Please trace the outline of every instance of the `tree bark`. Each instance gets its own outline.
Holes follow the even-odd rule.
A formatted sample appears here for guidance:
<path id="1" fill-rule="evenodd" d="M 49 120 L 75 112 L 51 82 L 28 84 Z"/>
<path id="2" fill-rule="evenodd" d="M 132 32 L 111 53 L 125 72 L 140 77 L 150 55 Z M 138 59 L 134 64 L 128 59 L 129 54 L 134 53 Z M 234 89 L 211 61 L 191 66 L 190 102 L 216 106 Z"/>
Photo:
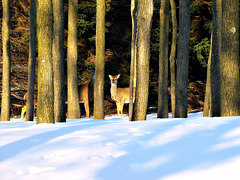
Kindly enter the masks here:
<path id="1" fill-rule="evenodd" d="M 177 38 L 177 20 L 176 9 L 176 5 L 174 0 L 170 0 L 171 7 L 172 21 L 172 42 L 170 56 L 170 67 L 171 85 L 171 102 L 172 114 L 172 118 L 175 118 L 176 94 L 176 90 L 175 92 L 176 86 L 176 62 L 175 58 L 176 56 Z"/>
<path id="2" fill-rule="evenodd" d="M 134 104 L 133 99 L 135 98 L 134 95 L 134 87 L 136 87 L 136 54 L 137 48 L 136 50 L 137 40 L 137 16 L 138 0 L 131 0 L 131 7 L 132 25 L 132 32 L 131 49 L 131 56 L 130 73 L 130 82 L 129 89 L 130 87 L 129 107 L 129 121 L 132 121 L 133 119 L 133 114 Z"/>
<path id="3" fill-rule="evenodd" d="M 11 78 L 11 74 L 10 76 L 11 70 L 11 62 L 10 43 L 10 1 L 8 0 L 3 0 L 2 3 L 3 10 L 2 29 L 3 57 L 3 66 L 2 85 L 2 93 L 1 112 L 1 121 L 9 121 L 10 119 L 10 100 L 11 82 L 10 84 Z"/>
<path id="4" fill-rule="evenodd" d="M 52 39 L 53 33 L 52 35 L 53 26 L 52 28 L 53 23 L 52 0 L 38 0 L 37 19 L 38 41 L 38 95 L 38 99 L 37 106 L 38 104 L 37 117 L 37 124 L 42 123 L 54 123 L 54 99 L 53 78 L 53 71 L 52 48 Z"/>
<path id="5" fill-rule="evenodd" d="M 66 122 L 65 98 L 64 71 L 64 1 L 62 0 L 57 0 L 53 1 L 53 13 L 54 17 L 53 30 L 53 49 L 54 79 L 54 114 L 55 122 Z"/>
<path id="6" fill-rule="evenodd" d="M 33 121 L 34 117 L 34 92 L 35 76 L 36 58 L 36 29 L 37 25 L 36 24 L 36 0 L 31 0 L 30 9 L 30 40 L 29 51 L 28 70 L 28 87 L 27 94 L 28 92 L 26 107 L 26 121 Z"/>
<path id="7" fill-rule="evenodd" d="M 222 17 L 221 40 L 222 42 L 221 47 L 220 66 L 221 84 L 221 116 L 240 116 L 240 94 L 239 65 L 239 0 L 226 0 L 222 2 Z"/>
<path id="8" fill-rule="evenodd" d="M 136 65 L 137 73 L 136 78 L 137 76 L 136 83 L 136 96 L 133 115 L 133 120 L 136 121 L 142 120 L 146 120 L 146 116 L 148 100 L 149 75 L 149 70 L 150 48 L 150 36 L 151 26 L 153 11 L 153 1 L 151 0 L 143 0 L 138 2 L 137 23 L 137 61 Z"/>
<path id="9" fill-rule="evenodd" d="M 104 119 L 104 82 L 105 62 L 105 0 L 97 0 L 97 12 L 96 31 L 96 55 L 95 70 L 96 74 L 95 75 L 94 94 L 94 119 Z"/>
<path id="10" fill-rule="evenodd" d="M 157 117 L 160 118 L 168 118 L 168 45 L 169 25 L 169 0 L 161 0 L 160 15 L 160 33 L 159 52 L 159 77 L 158 82 L 159 80 L 158 89 L 158 108 Z"/>
<path id="11" fill-rule="evenodd" d="M 203 116 L 206 117 L 210 115 L 211 116 L 212 116 L 211 107 L 211 70 L 210 72 L 211 65 L 212 49 L 212 34 L 211 37 L 211 41 L 209 56 L 208 61 L 207 74 L 206 89 L 205 93 L 204 108 Z"/>
<path id="12" fill-rule="evenodd" d="M 68 102 L 67 117 L 70 119 L 76 119 L 80 118 L 80 109 L 79 102 L 78 87 L 77 66 L 77 32 L 78 12 L 78 0 L 69 0 L 68 22 L 68 39 L 67 60 L 67 73 L 68 93 L 68 99 L 67 97 Z"/>
<path id="13" fill-rule="evenodd" d="M 220 68 L 220 64 L 221 40 L 221 36 L 222 6 L 222 0 L 216 0 L 218 1 L 213 1 L 212 9 L 213 13 L 213 19 L 212 17 L 213 27 L 212 53 L 210 69 L 211 78 L 211 102 L 210 106 L 211 108 L 212 116 L 220 116 L 221 114 L 221 83 Z"/>
<path id="14" fill-rule="evenodd" d="M 177 95 L 176 100 L 176 117 L 179 118 L 187 118 L 188 104 L 188 93 L 187 89 L 188 85 L 188 77 L 189 57 L 189 50 L 190 30 L 190 0 L 179 0 L 179 30 L 178 48 L 177 63 L 177 75 L 176 79 L 177 87 L 176 91 Z"/>

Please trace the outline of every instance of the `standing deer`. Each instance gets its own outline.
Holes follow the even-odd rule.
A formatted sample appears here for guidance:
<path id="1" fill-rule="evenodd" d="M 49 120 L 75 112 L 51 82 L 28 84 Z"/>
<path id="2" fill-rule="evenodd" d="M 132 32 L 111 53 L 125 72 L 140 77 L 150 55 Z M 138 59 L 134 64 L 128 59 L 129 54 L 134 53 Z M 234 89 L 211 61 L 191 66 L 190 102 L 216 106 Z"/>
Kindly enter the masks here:
<path id="1" fill-rule="evenodd" d="M 24 118 L 24 116 L 26 112 L 27 107 L 28 106 L 24 105 L 21 111 L 21 120 L 25 119 Z M 36 110 L 37 100 L 37 92 L 34 92 L 34 112 Z M 28 93 L 26 93 L 23 98 L 23 99 L 26 103 L 27 99 Z M 34 116 L 35 118 L 35 115 Z"/>
<path id="2" fill-rule="evenodd" d="M 122 116 L 123 115 L 123 111 L 124 103 L 129 103 L 129 87 L 123 88 L 117 88 L 117 83 L 120 76 L 120 74 L 119 74 L 115 76 L 109 75 L 109 77 L 111 81 L 111 87 L 110 91 L 112 100 L 116 102 L 118 116 Z M 135 97 L 135 88 L 134 89 L 134 93 L 133 97 Z M 134 101 L 135 98 L 132 100 Z"/>
<path id="3" fill-rule="evenodd" d="M 93 100 L 94 94 L 94 84 L 95 78 L 95 74 L 92 70 L 92 75 L 91 80 L 88 84 L 80 85 L 79 88 L 79 98 L 80 102 L 83 102 L 84 104 L 85 109 L 86 113 L 86 117 L 89 118 L 90 116 L 90 110 L 89 105 L 92 100 Z"/>

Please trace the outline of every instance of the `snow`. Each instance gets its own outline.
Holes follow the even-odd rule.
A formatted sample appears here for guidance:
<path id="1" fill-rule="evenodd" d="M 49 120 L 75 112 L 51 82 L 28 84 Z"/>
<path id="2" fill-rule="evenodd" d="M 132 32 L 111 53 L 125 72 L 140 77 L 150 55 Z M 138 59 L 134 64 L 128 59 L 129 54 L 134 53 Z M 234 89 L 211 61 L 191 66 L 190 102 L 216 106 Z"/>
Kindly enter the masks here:
<path id="1" fill-rule="evenodd" d="M 228 179 L 235 180 L 240 180 L 240 175 L 239 171 L 240 163 L 240 117 L 203 118 L 201 113 L 190 113 L 188 119 L 157 119 L 156 114 L 149 114 L 146 121 L 136 122 L 129 122 L 127 116 L 120 117 L 116 116 L 109 116 L 102 120 L 94 120 L 91 118 L 85 118 L 74 120 L 68 119 L 67 123 L 45 124 L 36 124 L 36 122 L 26 122 L 14 119 L 9 122 L 0 122 L 0 180 L 43 180 L 53 179 L 64 180 L 68 179 L 75 180 L 204 180 L 213 179 L 224 180 Z"/>

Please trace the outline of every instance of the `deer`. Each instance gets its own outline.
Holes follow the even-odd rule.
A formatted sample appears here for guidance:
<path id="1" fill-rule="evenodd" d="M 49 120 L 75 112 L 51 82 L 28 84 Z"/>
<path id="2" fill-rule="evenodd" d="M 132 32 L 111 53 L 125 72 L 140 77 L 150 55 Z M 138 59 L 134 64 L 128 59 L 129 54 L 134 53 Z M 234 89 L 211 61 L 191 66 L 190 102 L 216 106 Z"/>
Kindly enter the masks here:
<path id="1" fill-rule="evenodd" d="M 129 103 L 129 87 L 122 88 L 118 88 L 117 86 L 118 80 L 120 76 L 120 74 L 119 74 L 115 76 L 109 75 L 109 76 L 111 83 L 111 87 L 110 91 L 111 95 L 111 99 L 116 102 L 117 110 L 118 117 L 123 115 L 123 111 L 124 103 Z M 133 97 L 135 97 L 135 88 L 134 86 L 133 93 Z M 133 102 L 135 99 L 136 98 L 133 98 Z"/>
<path id="2" fill-rule="evenodd" d="M 25 119 L 24 118 L 24 116 L 26 112 L 27 107 L 28 106 L 24 105 L 21 110 L 21 120 Z M 36 109 L 37 101 L 37 93 L 34 92 L 34 111 Z M 26 103 L 27 99 L 28 93 L 27 93 L 23 96 L 23 99 Z"/>
<path id="3" fill-rule="evenodd" d="M 93 100 L 94 96 L 94 85 L 95 77 L 95 73 L 96 72 L 92 71 L 92 76 L 90 82 L 87 84 L 81 85 L 78 87 L 79 95 L 79 101 L 83 103 L 84 103 L 84 105 L 86 113 L 86 117 L 89 118 L 90 116 L 90 110 L 89 105 L 92 100 Z"/>

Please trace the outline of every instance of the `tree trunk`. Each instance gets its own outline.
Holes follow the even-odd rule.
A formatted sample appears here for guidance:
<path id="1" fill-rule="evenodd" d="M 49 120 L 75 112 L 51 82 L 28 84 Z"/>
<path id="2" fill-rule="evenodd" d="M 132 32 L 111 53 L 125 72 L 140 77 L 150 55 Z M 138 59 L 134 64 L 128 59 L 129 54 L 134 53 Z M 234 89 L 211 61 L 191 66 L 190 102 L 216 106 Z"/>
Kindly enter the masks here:
<path id="1" fill-rule="evenodd" d="M 187 118 L 188 104 L 188 93 L 187 89 L 188 85 L 188 77 L 189 57 L 189 50 L 190 30 L 190 0 L 180 0 L 179 3 L 180 6 L 179 11 L 179 34 L 178 45 L 177 66 L 177 75 L 176 79 L 177 87 L 176 91 L 177 95 L 176 100 L 176 117 L 179 118 Z"/>
<path id="2" fill-rule="evenodd" d="M 136 36 L 137 38 L 137 8 L 138 0 L 131 0 L 131 7 L 132 25 L 132 32 L 131 49 L 131 56 L 130 73 L 130 82 L 129 89 L 130 87 L 129 107 L 129 121 L 132 121 L 133 119 L 133 114 L 134 104 L 133 99 L 135 98 L 133 92 L 133 88 L 136 87 L 136 54 L 137 48 L 136 50 L 137 41 Z"/>
<path id="3" fill-rule="evenodd" d="M 65 98 L 64 71 L 64 1 L 62 0 L 57 0 L 53 1 L 53 13 L 54 17 L 53 30 L 53 49 L 54 79 L 54 114 L 55 122 L 66 122 Z"/>
<path id="4" fill-rule="evenodd" d="M 34 92 L 35 76 L 36 58 L 36 0 L 31 0 L 30 9 L 30 38 L 29 51 L 28 70 L 28 87 L 27 94 L 28 92 L 26 107 L 26 121 L 33 121 L 34 117 Z"/>
<path id="5" fill-rule="evenodd" d="M 159 52 L 159 77 L 158 82 L 159 80 L 158 91 L 158 108 L 157 117 L 160 118 L 168 118 L 168 45 L 169 25 L 169 0 L 161 0 L 160 15 L 160 33 Z"/>
<path id="6" fill-rule="evenodd" d="M 52 48 L 52 35 L 53 37 L 52 28 L 53 23 L 52 0 L 38 0 L 37 19 L 38 41 L 38 96 L 38 100 L 37 104 L 38 108 L 37 113 L 37 123 L 54 123 L 54 102 L 53 71 Z"/>
<path id="7" fill-rule="evenodd" d="M 240 116 L 240 94 L 239 65 L 239 0 L 226 0 L 222 2 L 222 17 L 221 40 L 221 49 L 220 64 L 221 86 L 221 116 Z"/>
<path id="8" fill-rule="evenodd" d="M 149 75 L 149 70 L 150 48 L 150 36 L 151 26 L 153 11 L 153 1 L 151 0 L 143 0 L 138 2 L 137 23 L 137 61 L 136 65 L 137 73 L 136 78 L 137 76 L 136 85 L 136 96 L 133 115 L 133 120 L 136 121 L 142 120 L 146 120 L 146 116 L 148 100 Z"/>
<path id="9" fill-rule="evenodd" d="M 212 116 L 211 109 L 212 109 L 211 106 L 211 70 L 210 72 L 211 65 L 212 49 L 212 34 L 211 37 L 211 41 L 209 56 L 208 61 L 207 74 L 206 89 L 205 93 L 204 108 L 203 116 L 206 117 L 210 115 L 211 116 Z"/>
<path id="10" fill-rule="evenodd" d="M 78 13 L 78 0 L 69 0 L 68 22 L 68 35 L 67 64 L 67 74 L 68 92 L 68 96 L 67 101 L 68 99 L 68 104 L 67 117 L 70 119 L 76 119 L 80 118 L 80 109 L 79 102 L 78 87 L 77 66 L 77 33 Z"/>
<path id="11" fill-rule="evenodd" d="M 97 0 L 97 12 L 96 31 L 96 55 L 95 70 L 96 74 L 95 75 L 94 94 L 94 119 L 104 119 L 104 82 L 105 62 L 105 0 Z"/>
<path id="12" fill-rule="evenodd" d="M 9 121 L 10 119 L 10 87 L 11 75 L 10 77 L 11 69 L 11 63 L 10 44 L 10 1 L 8 0 L 3 0 L 2 2 L 3 10 L 2 29 L 2 36 L 3 56 L 3 66 L 2 85 L 2 93 L 1 112 L 1 121 Z"/>
<path id="13" fill-rule="evenodd" d="M 220 116 L 221 114 L 221 84 L 220 67 L 220 63 L 221 41 L 221 35 L 222 7 L 222 0 L 216 0 L 218 1 L 213 1 L 212 9 L 213 13 L 212 12 L 213 16 L 212 20 L 213 24 L 213 32 L 212 53 L 210 73 L 211 75 L 210 80 L 211 78 L 211 102 L 210 106 L 211 108 L 212 116 Z"/>
<path id="14" fill-rule="evenodd" d="M 176 70 L 175 72 L 176 66 L 176 62 L 175 58 L 176 54 L 177 38 L 177 22 L 176 7 L 175 2 L 174 0 L 170 0 L 171 7 L 172 21 L 172 42 L 170 56 L 170 67 L 171 85 L 171 102 L 172 114 L 172 118 L 175 118 L 176 94 L 176 90 L 175 92 L 176 86 Z"/>

